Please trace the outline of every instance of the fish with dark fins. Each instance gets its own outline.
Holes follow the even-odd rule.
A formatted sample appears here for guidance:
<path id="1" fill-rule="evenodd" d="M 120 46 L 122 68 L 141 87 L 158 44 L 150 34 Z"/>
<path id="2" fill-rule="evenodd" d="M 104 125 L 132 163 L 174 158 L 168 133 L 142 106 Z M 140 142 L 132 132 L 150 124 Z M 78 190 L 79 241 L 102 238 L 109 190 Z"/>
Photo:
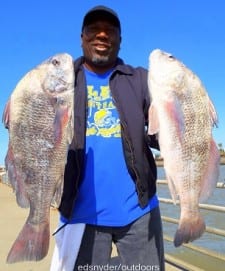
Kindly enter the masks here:
<path id="1" fill-rule="evenodd" d="M 30 209 L 29 215 L 22 229 L 9 252 L 7 259 L 8 264 L 23 261 L 39 261 L 48 254 L 50 233 L 49 220 L 50 206 L 53 198 L 61 199 L 64 169 L 67 156 L 68 147 L 72 140 L 73 134 L 73 127 L 74 79 L 73 60 L 70 55 L 65 53 L 55 55 L 42 63 L 30 71 L 21 79 L 12 93 L 3 113 L 3 121 L 9 133 L 9 138 L 8 151 L 5 160 L 6 168 L 8 172 L 9 180 L 15 192 L 18 205 L 24 208 L 26 207 Z"/>
<path id="2" fill-rule="evenodd" d="M 177 247 L 184 243 L 190 242 L 200 237 L 205 232 L 205 222 L 199 210 L 199 203 L 208 199 L 212 193 L 218 180 L 220 155 L 212 135 L 212 131 L 213 125 L 217 123 L 217 114 L 214 106 L 200 80 L 196 75 L 181 62 L 172 55 L 159 49 L 151 51 L 150 58 L 148 81 L 152 103 L 149 110 L 149 123 L 148 134 L 154 134 L 158 133 L 160 148 L 170 192 L 174 202 L 179 198 L 181 211 L 178 228 L 175 234 L 174 241 L 174 245 Z"/>

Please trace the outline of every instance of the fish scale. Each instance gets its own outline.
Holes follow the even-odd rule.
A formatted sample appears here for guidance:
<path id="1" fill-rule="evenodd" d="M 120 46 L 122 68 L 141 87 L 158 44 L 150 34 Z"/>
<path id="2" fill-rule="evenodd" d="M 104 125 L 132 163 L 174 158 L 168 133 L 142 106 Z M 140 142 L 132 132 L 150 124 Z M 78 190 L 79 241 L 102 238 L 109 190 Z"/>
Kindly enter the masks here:
<path id="1" fill-rule="evenodd" d="M 5 125 L 9 130 L 9 146 L 5 161 L 8 172 L 9 179 L 15 191 L 18 205 L 22 207 L 29 207 L 29 214 L 25 224 L 11 248 L 7 258 L 7 263 L 13 263 L 21 261 L 35 261 L 40 260 L 46 256 L 49 248 L 49 218 L 50 206 L 54 196 L 60 201 L 62 190 L 64 169 L 66 161 L 68 147 L 72 140 L 73 132 L 73 111 L 74 89 L 74 81 L 73 60 L 71 56 L 67 54 L 58 54 L 45 61 L 29 72 L 20 80 L 10 97 L 4 111 L 3 118 Z"/>
<path id="2" fill-rule="evenodd" d="M 149 111 L 149 122 L 148 133 L 153 134 L 158 133 L 161 153 L 164 160 L 164 167 L 168 181 L 169 189 L 174 202 L 179 198 L 181 210 L 179 224 L 174 239 L 174 245 L 179 246 L 183 243 L 187 243 L 200 237 L 205 230 L 205 222 L 199 210 L 199 204 L 200 200 L 206 200 L 212 193 L 218 180 L 219 174 L 219 164 L 220 156 L 215 142 L 212 136 L 212 124 L 217 123 L 217 116 L 216 111 L 202 83 L 198 77 L 180 61 L 170 54 L 159 49 L 151 51 L 150 57 L 148 82 L 152 101 Z"/>

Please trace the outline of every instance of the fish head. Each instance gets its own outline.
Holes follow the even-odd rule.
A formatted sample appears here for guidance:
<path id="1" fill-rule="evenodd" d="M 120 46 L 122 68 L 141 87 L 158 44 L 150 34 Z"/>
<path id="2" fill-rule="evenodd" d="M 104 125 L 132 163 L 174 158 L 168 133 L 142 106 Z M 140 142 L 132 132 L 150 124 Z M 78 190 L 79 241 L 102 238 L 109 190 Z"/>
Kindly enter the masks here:
<path id="1" fill-rule="evenodd" d="M 74 83 L 75 78 L 74 67 L 72 56 L 66 53 L 58 54 L 51 57 L 38 66 L 36 72 L 39 78 L 39 82 L 41 82 L 41 87 L 42 93 L 37 95 L 47 100 L 52 107 L 54 114 L 54 119 L 53 126 L 55 142 L 60 145 L 62 141 L 64 136 L 65 130 L 69 130 L 65 133 L 67 134 L 68 142 L 71 142 L 73 135 L 73 121 Z"/>
<path id="2" fill-rule="evenodd" d="M 149 84 L 155 84 L 159 87 L 157 87 L 157 92 L 165 92 L 160 94 L 166 95 L 166 93 L 164 93 L 170 90 L 174 91 L 178 91 L 182 90 L 182 87 L 184 83 L 185 77 L 185 69 L 184 65 L 171 54 L 167 52 L 165 52 L 159 49 L 154 49 L 151 53 L 149 57 L 149 65 L 150 63 L 149 72 Z M 151 91 L 154 91 L 155 88 L 151 88 L 151 85 L 150 87 Z"/>
<path id="3" fill-rule="evenodd" d="M 43 80 L 42 81 L 42 89 L 49 94 L 53 96 L 57 96 L 64 91 L 73 89 L 74 79 L 73 64 L 73 60 L 71 56 L 68 54 L 64 53 L 62 54 L 58 54 L 50 58 L 44 62 L 38 67 L 42 76 Z"/>

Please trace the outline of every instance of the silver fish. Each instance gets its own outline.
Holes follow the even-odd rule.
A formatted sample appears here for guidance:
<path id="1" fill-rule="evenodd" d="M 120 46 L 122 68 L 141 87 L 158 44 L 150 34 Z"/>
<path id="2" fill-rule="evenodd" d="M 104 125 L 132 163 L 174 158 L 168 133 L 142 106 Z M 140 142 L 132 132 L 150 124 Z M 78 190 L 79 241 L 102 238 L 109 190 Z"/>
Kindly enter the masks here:
<path id="1" fill-rule="evenodd" d="M 214 106 L 200 80 L 194 73 L 172 55 L 157 49 L 150 54 L 149 61 L 149 74 L 148 81 L 152 103 L 149 110 L 149 126 L 148 133 L 153 134 L 158 133 L 161 152 L 164 162 L 164 166 L 168 182 L 170 192 L 174 202 L 179 198 L 181 210 L 179 224 L 174 239 L 174 246 L 179 246 L 183 243 L 187 243 L 200 237 L 205 230 L 205 222 L 199 210 L 199 202 L 205 201 L 212 193 L 218 180 L 220 155 L 212 136 L 212 126 L 217 123 L 217 114 Z"/>
<path id="2" fill-rule="evenodd" d="M 49 215 L 51 202 L 54 196 L 60 200 L 62 190 L 64 169 L 66 161 L 68 146 L 72 140 L 73 134 L 73 118 L 74 81 L 73 60 L 71 56 L 67 54 L 57 54 L 42 63 L 30 71 L 21 79 L 12 93 L 3 113 L 3 120 L 5 127 L 9 129 L 9 139 L 8 150 L 5 161 L 8 172 L 9 179 L 16 194 L 18 206 L 30 208 L 29 215 L 25 224 L 14 243 L 7 257 L 7 262 L 12 263 L 22 261 L 35 261 L 40 260 L 47 255 L 49 246 Z"/>

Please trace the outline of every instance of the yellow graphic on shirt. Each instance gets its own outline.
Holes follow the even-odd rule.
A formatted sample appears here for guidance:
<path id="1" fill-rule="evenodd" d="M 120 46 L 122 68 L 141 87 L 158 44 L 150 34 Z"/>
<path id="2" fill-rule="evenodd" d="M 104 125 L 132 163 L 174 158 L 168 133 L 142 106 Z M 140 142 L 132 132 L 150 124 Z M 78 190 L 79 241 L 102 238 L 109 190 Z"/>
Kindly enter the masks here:
<path id="1" fill-rule="evenodd" d="M 121 137 L 120 130 L 120 123 L 117 112 L 110 93 L 109 86 L 101 86 L 99 91 L 94 90 L 93 86 L 87 86 L 88 94 L 88 109 L 87 128 L 86 135 L 88 136 L 93 135 L 105 137 Z"/>

